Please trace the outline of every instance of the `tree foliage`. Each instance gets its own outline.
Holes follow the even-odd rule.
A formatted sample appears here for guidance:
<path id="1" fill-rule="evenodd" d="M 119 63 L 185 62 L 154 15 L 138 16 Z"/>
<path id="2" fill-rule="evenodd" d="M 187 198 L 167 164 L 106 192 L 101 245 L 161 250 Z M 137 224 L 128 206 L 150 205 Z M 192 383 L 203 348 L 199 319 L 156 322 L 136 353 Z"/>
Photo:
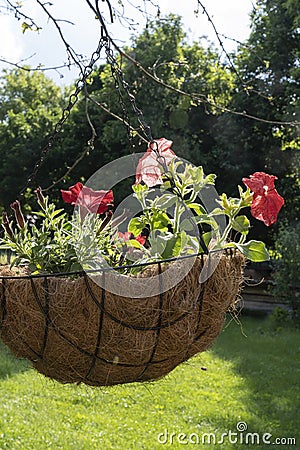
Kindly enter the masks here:
<path id="1" fill-rule="evenodd" d="M 278 175 L 278 186 L 286 200 L 285 214 L 291 221 L 300 211 L 299 184 L 299 152 L 300 147 L 299 136 L 299 127 L 294 126 L 280 125 L 280 122 L 299 121 L 300 93 L 300 56 L 299 11 L 297 0 L 259 0 L 251 16 L 251 33 L 245 44 L 239 48 L 235 58 L 238 75 L 235 79 L 235 89 L 230 104 L 230 108 L 261 118 L 261 122 L 247 118 L 226 113 L 220 117 L 215 130 L 217 138 L 216 151 L 225 174 L 225 183 L 234 187 L 233 180 L 239 179 L 246 173 L 257 171 L 264 171 Z"/>
<path id="2" fill-rule="evenodd" d="M 1 79 L 0 92 L 0 156 L 1 160 L 0 171 L 0 205 L 7 207 L 17 196 L 21 189 L 25 184 L 37 160 L 39 159 L 42 147 L 46 144 L 48 135 L 52 132 L 53 125 L 57 121 L 61 111 L 61 89 L 54 84 L 51 80 L 45 77 L 43 73 L 26 71 L 19 69 L 6 71 Z M 47 181 L 44 177 L 47 172 L 43 171 L 43 177 L 38 177 L 38 182 Z"/>
<path id="3" fill-rule="evenodd" d="M 166 136 L 174 141 L 177 154 L 190 160 L 197 164 L 206 164 L 207 160 L 212 161 L 210 153 L 214 139 L 211 130 L 217 113 L 206 101 L 209 98 L 222 106 L 228 101 L 232 84 L 232 74 L 220 63 L 218 53 L 212 47 L 205 48 L 197 43 L 187 43 L 180 18 L 173 16 L 149 24 L 148 28 L 133 40 L 132 46 L 125 51 L 150 72 L 154 78 L 150 78 L 133 63 L 123 58 L 117 58 L 117 64 L 122 71 L 131 94 L 135 97 L 136 105 L 143 112 L 144 120 L 150 125 L 153 138 Z M 107 155 L 111 158 L 121 156 L 131 151 L 138 151 L 141 141 L 137 134 L 133 140 L 134 149 L 130 148 L 126 127 L 121 121 L 90 104 L 91 121 L 95 124 L 98 137 L 94 153 L 105 162 Z M 119 93 L 112 77 L 110 65 L 105 65 L 96 70 L 88 87 L 88 91 L 92 98 L 122 119 L 130 123 L 133 128 L 141 133 L 136 116 L 132 110 L 132 105 L 126 92 L 121 88 Z M 199 106 L 187 96 L 180 94 L 177 90 L 189 93 L 197 92 L 205 101 Z M 82 102 L 81 114 L 84 107 Z M 166 85 L 171 86 L 170 90 Z"/>

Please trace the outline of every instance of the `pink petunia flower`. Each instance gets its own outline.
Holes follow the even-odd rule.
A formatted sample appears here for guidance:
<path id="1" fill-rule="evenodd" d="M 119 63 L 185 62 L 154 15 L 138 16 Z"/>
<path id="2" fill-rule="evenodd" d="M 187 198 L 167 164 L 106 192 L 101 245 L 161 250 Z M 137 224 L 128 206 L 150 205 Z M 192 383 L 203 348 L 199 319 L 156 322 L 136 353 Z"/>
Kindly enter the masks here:
<path id="1" fill-rule="evenodd" d="M 148 148 L 145 154 L 139 161 L 136 172 L 136 185 L 143 181 L 148 187 L 152 187 L 158 184 L 163 184 L 161 168 L 163 164 L 169 165 L 172 160 L 176 155 L 171 149 L 173 142 L 164 138 L 159 138 L 161 139 L 156 140 L 149 144 Z M 159 156 L 154 150 L 153 143 L 156 143 Z"/>

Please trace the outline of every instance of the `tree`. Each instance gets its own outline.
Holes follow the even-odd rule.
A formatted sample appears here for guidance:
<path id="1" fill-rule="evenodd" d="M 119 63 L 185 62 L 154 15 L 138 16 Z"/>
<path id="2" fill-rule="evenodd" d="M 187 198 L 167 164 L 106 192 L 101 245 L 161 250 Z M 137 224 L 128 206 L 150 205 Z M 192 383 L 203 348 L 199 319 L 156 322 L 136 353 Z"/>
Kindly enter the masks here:
<path id="1" fill-rule="evenodd" d="M 46 145 L 48 136 L 53 130 L 53 126 L 61 114 L 61 102 L 62 94 L 61 89 L 48 79 L 40 72 L 32 72 L 16 69 L 9 72 L 7 70 L 1 80 L 0 91 L 0 156 L 1 160 L 0 173 L 0 204 L 7 208 L 12 201 L 16 199 L 21 189 L 26 183 L 27 179 L 40 155 L 42 148 Z M 48 167 L 42 168 L 37 177 L 37 183 L 49 182 L 49 173 L 52 169 Z M 55 164 L 60 164 L 59 159 Z"/>
<path id="2" fill-rule="evenodd" d="M 225 173 L 225 181 L 233 192 L 234 186 L 233 181 L 256 171 L 264 171 L 278 175 L 278 186 L 286 200 L 285 215 L 292 217 L 300 211 L 299 184 L 298 171 L 296 161 L 300 147 L 297 127 L 281 123 L 299 120 L 300 94 L 300 36 L 299 32 L 300 16 L 297 0 L 259 0 L 251 16 L 251 32 L 249 38 L 244 45 L 240 47 L 236 56 L 236 66 L 239 74 L 235 78 L 235 87 L 230 104 L 230 108 L 237 111 L 244 111 L 249 115 L 259 117 L 263 120 L 251 120 L 241 115 L 224 114 L 218 121 L 216 128 L 217 140 L 216 152 L 221 155 L 221 164 Z"/>

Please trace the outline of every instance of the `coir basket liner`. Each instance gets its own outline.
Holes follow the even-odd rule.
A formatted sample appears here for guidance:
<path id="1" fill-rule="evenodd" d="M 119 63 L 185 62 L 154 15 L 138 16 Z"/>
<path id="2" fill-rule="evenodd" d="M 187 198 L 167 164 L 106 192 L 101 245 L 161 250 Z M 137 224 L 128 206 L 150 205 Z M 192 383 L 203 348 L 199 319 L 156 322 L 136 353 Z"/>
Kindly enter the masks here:
<path id="1" fill-rule="evenodd" d="M 221 330 L 226 312 L 236 300 L 242 280 L 243 257 L 238 254 L 233 255 L 223 255 L 215 270 L 205 283 L 199 285 L 199 274 L 203 264 L 203 258 L 198 258 L 190 271 L 178 285 L 166 292 L 149 298 L 126 298 L 107 292 L 86 276 L 76 278 L 51 276 L 37 277 L 12 278 L 9 269 L 2 270 L 0 284 L 1 309 L 0 314 L 0 334 L 3 341 L 16 356 L 27 358 L 39 372 L 62 383 L 84 383 L 97 386 L 103 386 L 140 381 L 155 380 L 167 374 L 178 365 L 192 356 L 209 348 Z M 158 264 L 148 267 L 143 276 L 152 276 L 158 269 Z M 180 270 L 180 261 L 172 262 L 174 270 Z"/>

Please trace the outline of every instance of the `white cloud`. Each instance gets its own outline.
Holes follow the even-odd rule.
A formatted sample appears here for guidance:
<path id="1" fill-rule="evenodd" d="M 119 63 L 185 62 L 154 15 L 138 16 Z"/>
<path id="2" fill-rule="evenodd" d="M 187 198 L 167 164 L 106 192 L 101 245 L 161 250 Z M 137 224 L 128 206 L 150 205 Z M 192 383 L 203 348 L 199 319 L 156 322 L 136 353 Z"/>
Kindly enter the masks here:
<path id="1" fill-rule="evenodd" d="M 8 60 L 14 62 L 18 61 L 22 57 L 23 47 L 22 42 L 19 38 L 17 32 L 16 34 L 16 29 L 19 25 L 14 18 L 8 16 L 0 15 L 1 42 L 0 51 L 0 58 Z"/>

